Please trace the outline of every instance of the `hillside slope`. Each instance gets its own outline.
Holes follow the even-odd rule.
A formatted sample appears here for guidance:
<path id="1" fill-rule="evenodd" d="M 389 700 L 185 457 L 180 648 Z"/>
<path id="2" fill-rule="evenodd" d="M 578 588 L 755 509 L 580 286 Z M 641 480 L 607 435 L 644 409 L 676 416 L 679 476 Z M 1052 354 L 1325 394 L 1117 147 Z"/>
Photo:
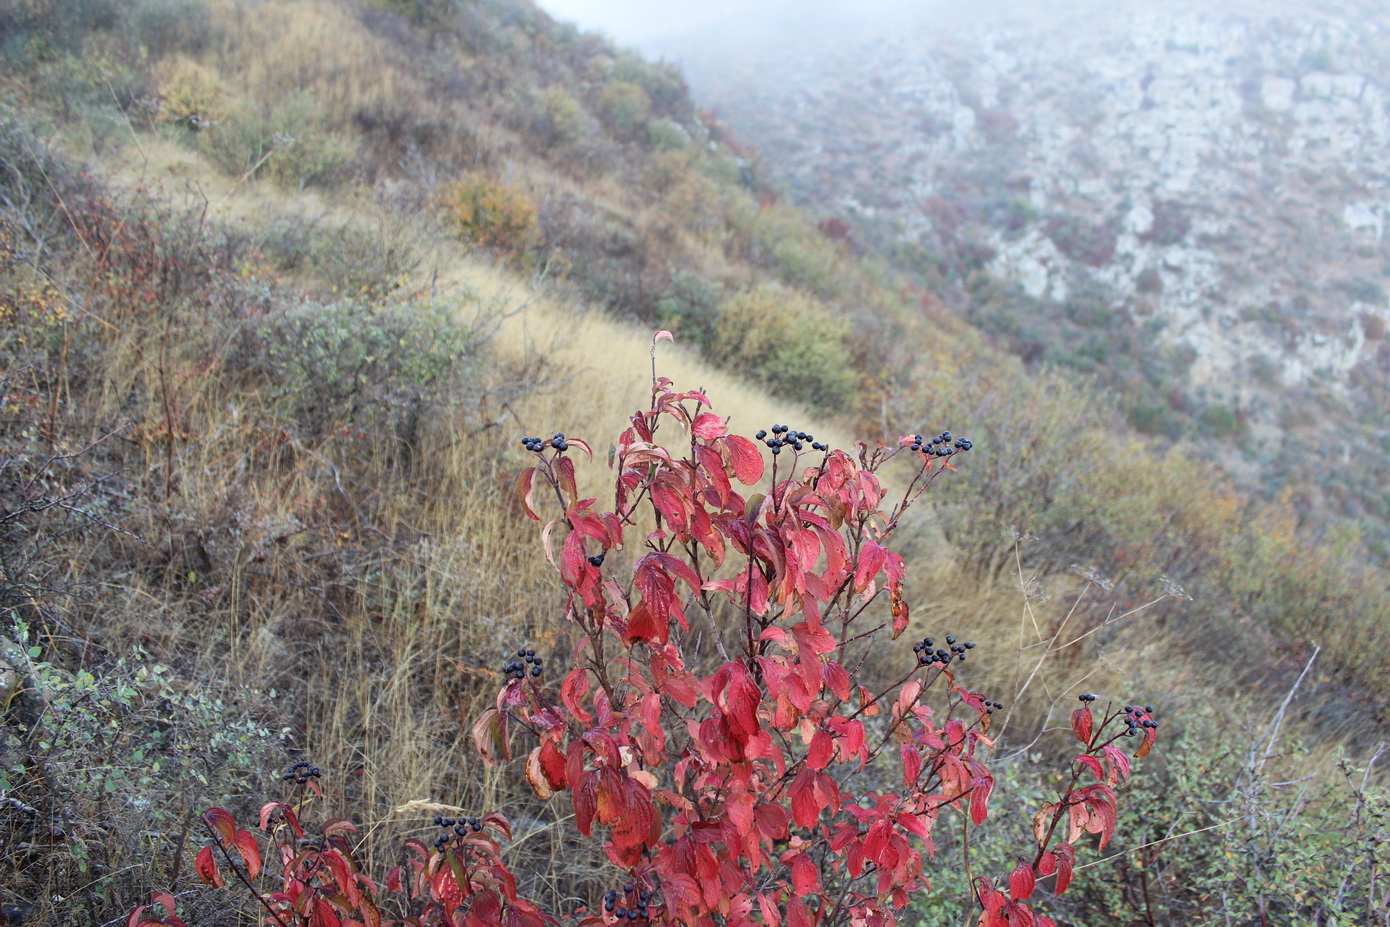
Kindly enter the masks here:
<path id="1" fill-rule="evenodd" d="M 1374 527 L 1375 548 L 1385 557 L 1390 349 L 1386 212 L 1390 22 L 1373 4 L 1191 6 L 1177 10 L 1136 3 L 1052 8 L 1025 17 L 987 9 L 978 16 L 927 17 L 903 27 L 869 17 L 855 35 L 809 33 L 789 54 L 769 55 L 758 44 L 720 54 L 696 36 L 665 41 L 730 123 L 765 152 L 773 173 L 802 204 L 844 219 L 944 291 L 996 343 L 1030 362 L 1094 373 L 1120 393 L 1128 420 L 1146 432 L 1170 436 L 1209 435 L 1224 467 L 1265 496 L 1290 491 L 1310 516 L 1344 515 Z"/>

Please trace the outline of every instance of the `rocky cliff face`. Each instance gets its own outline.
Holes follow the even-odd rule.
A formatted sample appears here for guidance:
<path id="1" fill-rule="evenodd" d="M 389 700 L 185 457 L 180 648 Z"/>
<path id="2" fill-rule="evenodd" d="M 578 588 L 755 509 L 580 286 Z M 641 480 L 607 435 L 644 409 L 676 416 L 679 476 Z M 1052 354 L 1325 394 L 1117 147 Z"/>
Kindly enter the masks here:
<path id="1" fill-rule="evenodd" d="M 1092 370 L 1121 393 L 1132 422 L 1149 432 L 1214 437 L 1228 466 L 1268 492 L 1290 486 L 1341 513 L 1380 522 L 1387 518 L 1385 452 L 1390 449 L 1390 352 L 1386 282 L 1390 274 L 1390 14 L 1371 6 L 1228 10 L 1147 3 L 1104 7 L 1055 18 L 865 29 L 860 37 L 806 44 L 790 56 L 747 55 L 713 70 L 707 57 L 689 56 L 692 79 L 737 129 L 765 151 L 768 170 L 803 200 L 856 221 L 861 231 L 912 264 L 934 285 L 956 290 L 963 313 L 1026 358 Z"/>

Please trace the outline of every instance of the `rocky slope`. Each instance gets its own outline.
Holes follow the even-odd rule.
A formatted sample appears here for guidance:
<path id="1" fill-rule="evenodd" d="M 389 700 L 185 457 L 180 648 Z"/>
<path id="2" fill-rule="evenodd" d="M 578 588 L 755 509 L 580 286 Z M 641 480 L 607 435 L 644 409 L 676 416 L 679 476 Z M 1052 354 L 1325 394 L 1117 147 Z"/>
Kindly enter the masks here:
<path id="1" fill-rule="evenodd" d="M 890 24 L 865 22 L 853 35 L 806 37 L 789 54 L 771 55 L 757 43 L 718 56 L 673 39 L 668 45 L 724 118 L 765 152 L 768 170 L 801 200 L 834 214 L 917 269 L 927 284 L 950 294 L 971 320 L 1029 361 L 1054 363 L 1096 373 L 1118 391 L 1130 420 L 1143 429 L 1177 438 L 1203 435 L 1230 469 L 1267 492 L 1294 491 L 1312 511 L 1347 514 L 1381 530 L 1390 512 L 1384 454 L 1390 445 L 1387 279 L 1390 275 L 1390 17 L 1376 7 L 1188 8 L 1129 3 L 1058 15 Z"/>

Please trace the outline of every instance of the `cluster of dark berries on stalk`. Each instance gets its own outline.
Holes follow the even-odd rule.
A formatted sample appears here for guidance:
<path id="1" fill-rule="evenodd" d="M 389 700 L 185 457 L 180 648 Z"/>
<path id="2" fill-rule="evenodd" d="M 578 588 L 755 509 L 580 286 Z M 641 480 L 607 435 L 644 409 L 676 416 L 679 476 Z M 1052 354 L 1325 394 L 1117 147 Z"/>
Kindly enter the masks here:
<path id="1" fill-rule="evenodd" d="M 293 781 L 297 784 L 302 785 L 307 784 L 311 778 L 321 778 L 321 772 L 319 768 L 307 762 L 300 761 L 293 765 L 288 773 L 282 776 L 282 781 Z"/>
<path id="2" fill-rule="evenodd" d="M 932 649 L 936 644 L 930 636 L 915 644 L 913 648 L 918 657 L 918 665 L 926 665 L 939 663 L 944 667 L 954 660 L 965 662 L 966 658 L 966 651 L 971 650 L 976 646 L 972 640 L 959 643 L 953 635 L 946 635 L 945 642 L 949 650 L 944 648 Z"/>
<path id="3" fill-rule="evenodd" d="M 914 441 L 910 450 L 923 452 L 930 456 L 947 457 L 960 452 L 969 451 L 973 446 L 973 442 L 969 439 L 962 437 L 954 438 L 948 429 L 935 437 L 925 438 L 920 434 L 913 434 Z"/>
<path id="4" fill-rule="evenodd" d="M 481 822 L 476 818 L 449 818 L 441 816 L 435 816 L 433 824 L 446 830 L 434 842 L 434 849 L 442 849 L 455 837 L 461 837 L 471 833 L 476 833 L 482 830 Z"/>
<path id="5" fill-rule="evenodd" d="M 997 709 L 1002 710 L 1005 706 L 1001 703 L 996 701 L 984 700 L 983 704 L 985 708 L 986 713 L 991 714 Z"/>
<path id="6" fill-rule="evenodd" d="M 549 440 L 533 436 L 523 436 L 520 441 L 526 449 L 535 453 L 541 453 L 548 446 L 558 451 L 567 451 L 569 446 L 562 432 L 558 432 Z"/>
<path id="7" fill-rule="evenodd" d="M 1154 708 L 1130 705 L 1125 707 L 1125 719 L 1127 726 L 1126 736 L 1137 736 L 1142 729 L 1158 727 L 1158 722 L 1151 717 Z"/>
<path id="8" fill-rule="evenodd" d="M 532 677 L 539 677 L 542 673 L 543 659 L 537 656 L 534 649 L 520 648 L 516 652 L 516 656 L 521 659 L 508 662 L 503 668 L 505 676 L 512 679 L 523 680 L 527 677 L 528 666 Z"/>
<path id="9" fill-rule="evenodd" d="M 621 893 L 615 889 L 611 889 L 606 893 L 603 907 L 605 912 L 613 915 L 616 920 L 645 921 L 650 919 L 649 908 L 651 893 L 645 889 L 639 890 L 634 883 L 627 883 Z"/>
<path id="10" fill-rule="evenodd" d="M 828 451 L 828 445 L 814 440 L 814 436 L 803 431 L 793 430 L 788 426 L 779 424 L 774 424 L 771 429 L 771 436 L 768 430 L 759 430 L 754 437 L 764 442 L 774 455 L 778 455 L 783 447 L 790 447 L 795 451 L 800 453 L 809 442 L 812 449 L 818 451 Z"/>
<path id="11" fill-rule="evenodd" d="M 1096 701 L 1099 697 L 1095 694 L 1091 693 L 1084 693 L 1079 695 L 1078 696 L 1078 700 L 1084 703 L 1088 703 Z"/>
<path id="12" fill-rule="evenodd" d="M 601 552 L 601 553 L 586 558 L 589 564 L 597 568 L 602 566 L 605 558 L 605 553 Z"/>

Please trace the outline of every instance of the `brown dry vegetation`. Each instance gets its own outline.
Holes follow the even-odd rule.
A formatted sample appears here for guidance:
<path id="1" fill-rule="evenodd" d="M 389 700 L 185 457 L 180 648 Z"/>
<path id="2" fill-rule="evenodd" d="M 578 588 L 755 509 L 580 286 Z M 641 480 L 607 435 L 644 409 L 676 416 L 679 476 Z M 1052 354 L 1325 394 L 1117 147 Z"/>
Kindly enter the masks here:
<path id="1" fill-rule="evenodd" d="M 1356 560 L 1354 539 L 1298 523 L 1291 506 L 1254 503 L 1183 452 L 1129 436 L 1114 409 L 1060 374 L 1031 378 L 932 302 L 766 197 L 753 164 L 670 87 L 670 74 L 554 24 L 524 2 L 441 7 L 309 1 L 204 6 L 203 29 L 157 47 L 132 26 L 94 26 L 86 48 L 110 63 L 110 92 L 65 115 L 29 83 L 6 86 L 26 120 L 50 119 L 67 151 L 98 152 L 110 193 L 12 119 L 4 123 L 0 492 L 6 515 L 3 631 L 29 649 L 18 667 L 41 693 L 37 708 L 7 690 L 3 728 L 8 804 L 0 807 L 5 903 L 22 906 L 26 924 L 106 923 L 159 887 L 182 888 L 189 923 L 251 923 L 223 894 L 193 892 L 187 859 L 198 810 L 212 803 L 243 810 L 281 789 L 277 772 L 306 756 L 326 771 L 322 812 L 353 815 L 370 864 L 390 863 L 402 835 L 418 835 L 442 805 L 506 811 L 518 825 L 510 859 L 541 900 L 563 909 L 604 885 L 601 855 L 575 841 L 563 802 L 545 803 L 473 758 L 464 734 L 510 649 L 523 641 L 550 656 L 564 653 L 556 582 L 512 496 L 522 433 L 584 435 L 600 450 L 647 397 L 651 325 L 680 270 L 696 275 L 714 298 L 682 304 L 691 346 L 661 353 L 661 374 L 706 390 L 738 430 L 785 420 L 838 440 L 952 426 L 975 437 L 978 449 L 938 496 L 935 515 L 906 531 L 917 631 L 955 630 L 983 642 L 968 683 L 1010 703 L 1003 742 L 1022 795 L 1039 787 L 1033 760 L 1059 749 L 1048 733 L 1078 690 L 1156 694 L 1173 748 L 1150 772 L 1149 818 L 1126 821 L 1135 847 L 1159 824 L 1177 834 L 1225 819 L 1224 802 L 1275 802 L 1296 841 L 1254 814 L 1231 843 L 1229 826 L 1154 865 L 1153 898 L 1169 924 L 1210 908 L 1228 868 L 1248 908 L 1263 877 L 1288 913 L 1362 863 L 1334 864 L 1358 836 L 1335 748 L 1362 762 L 1383 728 L 1386 580 Z M 537 207 L 540 242 L 471 253 L 431 212 L 437 190 L 468 172 L 525 193 Z M 800 343 L 731 365 L 718 351 L 748 325 L 745 294 L 781 293 L 758 304 L 778 338 L 797 338 L 797 304 L 824 319 L 813 346 L 833 369 L 799 368 Z M 216 104 L 219 123 L 194 136 L 147 105 L 193 73 Z M 642 81 L 653 112 L 693 137 L 685 148 L 615 121 L 612 83 Z M 1317 762 L 1258 739 L 1317 641 L 1316 674 L 1301 685 L 1288 738 L 1320 745 Z M 16 73 L 63 73 L 64 51 L 34 51 L 47 25 L 39 13 L 10 23 Z M 272 118 L 288 99 L 305 115 L 301 135 L 261 150 L 218 139 Z M 1102 891 L 1074 902 L 1085 923 L 1125 923 L 1126 909 Z M 1295 804 L 1265 786 L 1291 769 L 1317 780 Z M 1285 861 L 1274 875 L 1238 854 L 1281 841 Z M 601 498 L 607 473 L 601 462 L 580 470 L 587 489 Z M 1124 855 L 1102 879 L 1127 880 Z M 96 145 L 93 124 L 119 121 Z"/>

